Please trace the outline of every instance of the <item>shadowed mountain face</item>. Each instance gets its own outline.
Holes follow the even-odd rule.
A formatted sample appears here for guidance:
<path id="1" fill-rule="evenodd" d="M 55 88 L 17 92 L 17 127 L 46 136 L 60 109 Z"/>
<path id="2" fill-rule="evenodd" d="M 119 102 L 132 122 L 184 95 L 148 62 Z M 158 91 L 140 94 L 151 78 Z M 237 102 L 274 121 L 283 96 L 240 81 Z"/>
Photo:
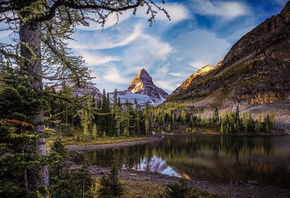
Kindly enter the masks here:
<path id="1" fill-rule="evenodd" d="M 266 20 L 244 36 L 236 43 L 232 47 L 225 57 L 223 61 L 217 65 L 214 69 L 203 75 L 192 74 L 196 77 L 188 84 L 186 80 L 180 87 L 167 98 L 166 102 L 182 102 L 195 107 L 198 107 L 201 112 L 206 115 L 212 112 L 217 107 L 222 111 L 228 109 L 235 109 L 238 104 L 242 111 L 247 111 L 252 113 L 256 116 L 265 116 L 270 110 L 276 115 L 276 123 L 290 133 L 290 50 L 290 0 L 281 13 Z"/>
<path id="2" fill-rule="evenodd" d="M 168 95 L 165 91 L 160 88 L 157 87 L 153 82 L 151 77 L 147 72 L 145 69 L 141 69 L 137 75 L 130 84 L 130 85 L 127 90 L 131 92 L 132 93 L 134 93 L 142 95 L 146 95 L 153 99 L 154 101 L 161 100 L 161 101 L 166 99 Z"/>
<path id="3" fill-rule="evenodd" d="M 168 97 L 167 101 L 199 102 L 201 105 L 203 100 L 214 105 L 211 106 L 227 107 L 231 107 L 236 104 L 247 104 L 256 106 L 276 102 L 290 102 L 290 88 L 290 35 L 290 2 L 288 2 L 284 9 L 279 14 L 268 19 L 259 25 L 240 39 L 231 49 L 225 57 L 222 63 L 212 70 L 202 75 L 198 75 L 199 71 L 191 76 L 195 76 L 194 80 L 186 80 L 172 95 Z"/>

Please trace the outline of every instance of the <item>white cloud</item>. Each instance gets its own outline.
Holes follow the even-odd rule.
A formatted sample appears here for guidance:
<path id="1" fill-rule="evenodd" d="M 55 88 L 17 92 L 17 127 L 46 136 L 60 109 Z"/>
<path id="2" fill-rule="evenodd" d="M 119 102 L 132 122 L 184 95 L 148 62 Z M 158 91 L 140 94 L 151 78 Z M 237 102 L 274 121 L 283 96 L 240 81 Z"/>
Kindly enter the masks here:
<path id="1" fill-rule="evenodd" d="M 176 84 L 169 80 L 157 80 L 155 83 L 157 86 L 163 89 L 170 90 L 168 91 L 173 91 L 181 84 Z"/>
<path id="2" fill-rule="evenodd" d="M 135 40 L 141 35 L 143 29 L 141 25 L 137 24 L 134 28 L 133 32 L 131 33 L 125 30 L 122 33 L 122 29 L 121 29 L 114 34 L 107 33 L 103 33 L 99 31 L 95 32 L 92 36 L 92 32 L 86 33 L 81 33 L 77 34 L 77 38 L 75 39 L 79 42 L 71 41 L 69 47 L 73 48 L 74 49 L 108 49 L 112 48 L 125 46 L 128 45 Z"/>
<path id="3" fill-rule="evenodd" d="M 169 75 L 176 77 L 188 77 L 188 74 L 186 74 L 179 72 L 170 72 Z"/>
<path id="4" fill-rule="evenodd" d="M 165 13 L 164 13 L 156 8 L 153 8 L 159 13 L 156 15 L 156 19 L 157 21 L 162 20 L 162 22 L 169 22 L 166 24 L 174 24 L 184 20 L 189 19 L 191 18 L 190 13 L 190 12 L 187 7 L 181 4 L 175 3 L 168 3 L 164 4 L 161 4 L 163 5 L 157 4 L 157 5 L 165 9 L 168 13 L 170 17 L 171 21 L 169 21 L 169 20 Z M 139 17 L 146 18 L 146 19 L 150 18 L 150 15 L 146 14 L 147 8 L 146 6 L 138 8 L 137 13 L 137 17 Z"/>
<path id="5" fill-rule="evenodd" d="M 163 66 L 167 61 L 169 56 L 173 51 L 173 49 L 169 43 L 161 41 L 156 37 L 155 37 L 148 35 L 143 34 L 139 37 L 140 38 L 133 43 L 131 44 L 129 48 L 125 50 L 123 62 L 126 67 L 139 66 L 137 65 L 147 68 L 149 71 L 154 65 L 156 68 L 161 61 Z"/>
<path id="6" fill-rule="evenodd" d="M 249 9 L 246 5 L 240 2 L 236 1 L 213 1 L 215 2 L 208 0 L 191 0 L 193 3 L 192 7 L 194 12 L 199 14 L 202 15 L 208 15 L 219 16 L 227 20 L 230 20 L 235 18 L 239 16 L 248 15 L 249 13 L 248 11 Z"/>
<path id="7" fill-rule="evenodd" d="M 130 81 L 131 80 L 127 80 L 129 79 L 121 75 L 121 73 L 116 67 L 112 67 L 108 69 L 109 70 L 104 73 L 106 73 L 102 78 L 108 81 L 116 83 L 129 85 Z"/>
<path id="8" fill-rule="evenodd" d="M 225 39 L 221 39 L 216 36 L 216 34 L 200 29 L 195 30 L 190 32 L 188 32 L 181 34 L 175 39 L 173 44 L 172 44 L 176 51 L 174 54 L 177 57 L 183 57 L 185 61 L 181 62 L 198 68 L 200 68 L 206 65 L 215 65 L 225 56 L 229 49 L 230 45 Z M 178 70 L 176 71 L 170 71 L 173 72 L 179 72 Z"/>
<path id="9" fill-rule="evenodd" d="M 120 61 L 121 59 L 120 57 L 114 56 L 108 56 L 100 54 L 97 52 L 90 52 L 83 50 L 78 50 L 77 53 L 83 57 L 87 66 L 101 65 L 109 62 L 116 61 Z"/>
<path id="10" fill-rule="evenodd" d="M 177 23 L 184 20 L 189 19 L 191 18 L 190 13 L 190 12 L 187 7 L 186 7 L 183 5 L 175 3 L 167 3 L 169 4 L 164 4 L 164 6 L 165 10 L 169 13 L 171 21 L 171 23 Z M 168 20 L 166 16 L 164 15 L 162 15 L 164 20 Z M 157 19 L 159 20 L 159 16 Z"/>
<path id="11" fill-rule="evenodd" d="M 198 61 L 194 61 L 190 63 L 189 64 L 189 65 L 195 68 L 199 69 L 207 65 L 207 64 L 206 60 L 196 60 Z"/>

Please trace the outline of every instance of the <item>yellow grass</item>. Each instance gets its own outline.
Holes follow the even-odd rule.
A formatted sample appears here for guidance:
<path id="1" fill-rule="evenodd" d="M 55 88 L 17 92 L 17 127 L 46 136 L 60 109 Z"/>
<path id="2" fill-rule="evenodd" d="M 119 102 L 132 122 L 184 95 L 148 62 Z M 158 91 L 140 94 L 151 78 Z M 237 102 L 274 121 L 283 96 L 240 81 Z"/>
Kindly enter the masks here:
<path id="1" fill-rule="evenodd" d="M 124 136 L 118 137 L 102 137 L 95 139 L 90 138 L 84 139 L 81 135 L 78 139 L 77 136 L 69 137 L 65 136 L 61 136 L 61 137 L 63 141 L 63 145 L 90 145 L 105 144 L 116 143 L 128 141 L 135 141 L 144 139 L 147 138 L 143 136 L 135 137 L 128 137 Z M 49 146 L 51 145 L 56 137 L 55 135 L 54 137 L 50 137 L 46 139 L 46 145 Z"/>
<path id="2" fill-rule="evenodd" d="M 125 194 L 121 197 L 124 198 L 158 198 L 159 196 L 159 194 L 163 194 L 165 187 L 161 185 L 150 183 L 141 182 L 133 181 L 121 181 L 125 186 Z M 198 197 L 201 198 L 219 198 L 223 197 L 221 196 L 197 189 L 194 194 Z"/>

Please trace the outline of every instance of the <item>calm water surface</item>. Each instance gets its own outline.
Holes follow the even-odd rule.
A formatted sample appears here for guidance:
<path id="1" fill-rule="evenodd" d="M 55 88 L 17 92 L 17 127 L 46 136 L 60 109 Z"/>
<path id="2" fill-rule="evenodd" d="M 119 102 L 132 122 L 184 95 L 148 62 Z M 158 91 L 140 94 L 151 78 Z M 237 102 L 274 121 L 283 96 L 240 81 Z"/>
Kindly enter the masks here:
<path id="1" fill-rule="evenodd" d="M 290 188 L 290 136 L 284 136 L 274 137 L 269 136 L 265 137 L 260 136 L 254 137 L 226 136 L 167 136 L 163 141 L 113 150 L 105 150 L 85 152 L 85 158 L 92 164 L 106 167 L 111 165 L 112 155 L 116 155 L 121 168 L 127 168 L 145 171 L 158 172 L 164 174 L 201 180 L 206 180 L 214 182 L 222 182 L 227 183 L 231 180 L 239 180 L 244 181 L 253 180 L 258 181 L 261 185 L 280 186 L 278 187 Z M 74 155 L 74 161 L 81 164 L 80 156 Z"/>

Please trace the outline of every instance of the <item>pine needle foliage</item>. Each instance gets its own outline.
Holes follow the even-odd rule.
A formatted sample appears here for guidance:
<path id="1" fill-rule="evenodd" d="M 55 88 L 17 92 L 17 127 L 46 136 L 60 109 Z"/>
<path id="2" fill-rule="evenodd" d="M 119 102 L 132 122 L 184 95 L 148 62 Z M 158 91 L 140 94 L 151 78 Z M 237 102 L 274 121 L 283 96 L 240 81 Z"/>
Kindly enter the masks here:
<path id="1" fill-rule="evenodd" d="M 91 182 L 86 166 L 84 166 L 80 169 L 72 169 L 68 160 L 68 154 L 67 149 L 63 146 L 61 138 L 56 138 L 51 147 L 51 152 L 49 156 L 50 168 L 50 185 L 48 189 L 50 194 L 51 198 L 78 198 L 82 196 L 82 191 L 86 192 L 89 191 L 89 187 L 91 184 Z"/>
<path id="2" fill-rule="evenodd" d="M 33 121 L 35 118 L 41 105 L 41 101 L 38 94 L 32 89 L 28 88 L 29 80 L 25 71 L 20 70 L 20 68 L 7 65 L 1 67 L 2 74 L 1 78 L 2 86 L 0 92 L 0 197 L 32 197 L 36 196 L 36 189 L 38 182 L 38 176 L 37 174 L 41 166 L 46 165 L 46 158 L 38 156 L 38 142 L 39 136 L 34 130 L 38 123 Z"/>
<path id="3" fill-rule="evenodd" d="M 124 185 L 119 181 L 118 174 L 118 167 L 117 169 L 118 164 L 116 160 L 116 157 L 114 156 L 112 161 L 113 163 L 111 167 L 109 172 L 104 175 L 101 179 L 101 183 L 102 187 L 100 188 L 101 196 L 99 197 L 104 197 L 108 198 L 115 197 L 122 197 L 120 196 L 124 194 L 124 189 L 125 191 Z"/>
<path id="4" fill-rule="evenodd" d="M 179 181 L 168 185 L 168 186 L 165 190 L 163 194 L 164 195 L 160 195 L 160 198 L 196 198 L 199 196 L 195 195 L 196 189 L 194 189 L 188 186 L 188 180 L 181 178 Z"/>

